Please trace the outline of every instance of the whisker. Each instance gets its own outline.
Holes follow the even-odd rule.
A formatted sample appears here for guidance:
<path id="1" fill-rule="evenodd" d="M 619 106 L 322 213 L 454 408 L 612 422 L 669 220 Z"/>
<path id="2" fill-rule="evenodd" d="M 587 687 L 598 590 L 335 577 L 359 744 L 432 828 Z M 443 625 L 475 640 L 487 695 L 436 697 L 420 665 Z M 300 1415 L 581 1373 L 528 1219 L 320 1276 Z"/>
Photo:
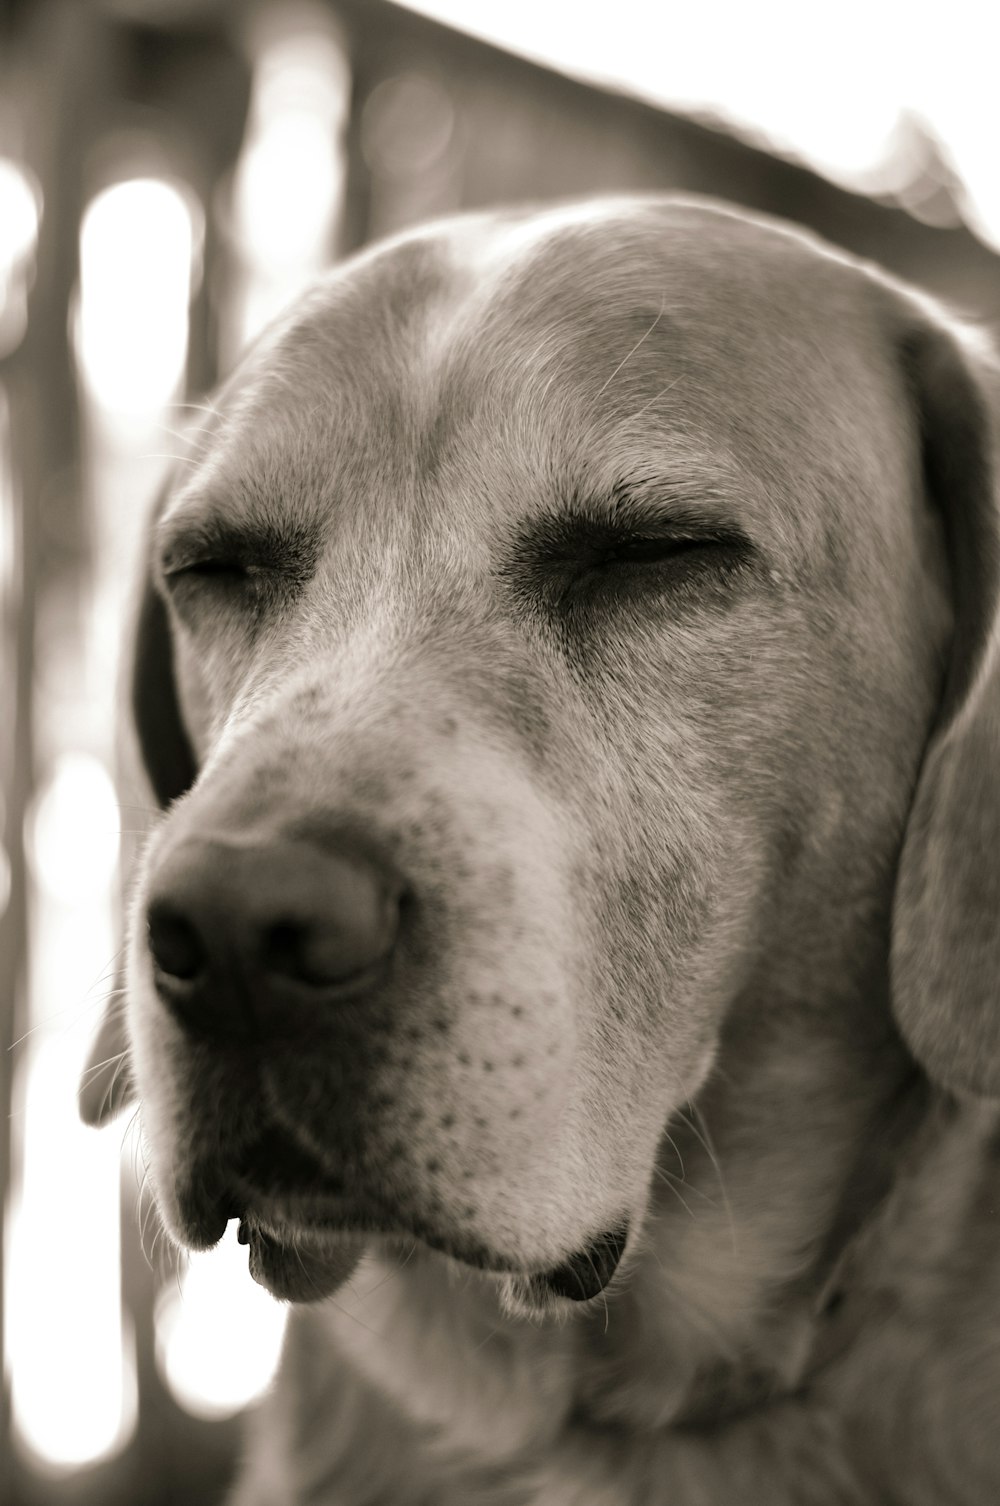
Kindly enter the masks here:
<path id="1" fill-rule="evenodd" d="M 695 1214 L 679 1190 L 677 1178 L 672 1174 L 658 1167 L 654 1167 L 654 1176 L 666 1186 L 674 1195 L 689 1216 L 694 1220 Z"/>
<path id="2" fill-rule="evenodd" d="M 630 416 L 630 422 L 636 419 L 663 396 L 679 383 L 682 378 L 678 375 Z"/>
<path id="3" fill-rule="evenodd" d="M 653 331 L 663 315 L 664 305 L 662 299 L 660 309 L 649 327 L 618 365 L 597 392 L 596 397 L 600 397 L 613 380 L 626 365 Z"/>
<path id="4" fill-rule="evenodd" d="M 485 1345 L 496 1337 L 500 1330 L 496 1328 L 491 1328 L 490 1330 L 479 1343 L 474 1346 L 472 1353 L 476 1355 Z"/>
<path id="5" fill-rule="evenodd" d="M 686 1176 L 683 1158 L 675 1141 L 668 1131 L 664 1129 L 663 1137 L 669 1144 L 677 1158 L 680 1168 L 680 1177 L 683 1182 Z"/>
<path id="6" fill-rule="evenodd" d="M 102 1009 L 123 994 L 125 990 L 121 988 L 108 989 L 104 987 L 107 980 L 115 975 L 115 962 L 120 951 L 89 987 L 83 997 L 30 1026 L 5 1048 L 8 1054 L 21 1047 L 42 1031 L 55 1031 L 58 1026 L 63 1026 L 67 1035 L 71 1029 L 81 1024 L 86 1016 L 97 1010 Z M 88 998 L 100 986 L 103 990 L 98 998 Z M 67 1025 L 67 1017 L 71 1017 Z"/>
<path id="7" fill-rule="evenodd" d="M 363 1298 L 366 1300 L 385 1285 L 390 1280 L 399 1277 L 411 1258 L 416 1248 L 415 1243 L 410 1243 L 405 1256 L 401 1261 L 397 1261 L 375 1284 L 363 1293 Z"/>
<path id="8" fill-rule="evenodd" d="M 212 417 L 219 418 L 223 417 L 221 410 L 211 403 L 207 402 L 177 402 L 167 405 L 170 411 L 179 411 L 200 412 Z"/>
<path id="9" fill-rule="evenodd" d="M 39 1032 L 46 1028 L 50 1028 L 54 1022 L 50 1019 L 46 1019 L 38 1022 L 29 1028 L 6 1048 L 8 1054 L 21 1046 Z"/>
<path id="10" fill-rule="evenodd" d="M 713 1145 L 709 1129 L 703 1113 L 693 1101 L 686 1106 L 697 1120 L 697 1124 L 680 1109 L 678 1114 L 704 1148 L 714 1169 L 719 1188 L 721 1201 L 726 1215 L 733 1250 L 735 1254 L 739 1254 L 739 1241 L 736 1222 L 729 1197 L 720 1161 Z"/>
<path id="11" fill-rule="evenodd" d="M 124 1050 L 115 1053 L 99 1062 L 91 1064 L 81 1073 L 81 1085 L 87 1085 L 101 1072 L 114 1063 L 122 1066 L 122 1060 L 128 1052 Z"/>

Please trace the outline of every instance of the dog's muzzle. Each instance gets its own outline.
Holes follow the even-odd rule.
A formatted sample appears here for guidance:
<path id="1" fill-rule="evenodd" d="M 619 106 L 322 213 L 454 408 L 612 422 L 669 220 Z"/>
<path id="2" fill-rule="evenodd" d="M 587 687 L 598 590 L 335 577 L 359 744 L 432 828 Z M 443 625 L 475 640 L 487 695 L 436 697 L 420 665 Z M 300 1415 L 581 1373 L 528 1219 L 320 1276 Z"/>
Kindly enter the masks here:
<path id="1" fill-rule="evenodd" d="M 376 1016 L 397 957 L 409 891 L 387 867 L 354 848 L 297 836 L 262 842 L 242 834 L 186 836 L 159 856 L 147 902 L 148 947 L 156 996 L 195 1047 L 244 1060 L 255 1076 L 286 1046 L 305 1059 L 340 1021 L 362 1035 Z M 249 1245 L 251 1274 L 280 1298 L 309 1301 L 326 1296 L 350 1274 L 368 1235 L 421 1239 L 428 1245 L 495 1275 L 515 1274 L 538 1297 L 585 1302 L 604 1290 L 620 1263 L 627 1239 L 627 1223 L 603 1234 L 558 1266 L 544 1272 L 517 1273 L 487 1250 L 459 1245 L 449 1232 L 431 1227 L 383 1198 L 376 1180 L 348 1155 L 339 1171 L 299 1140 L 290 1123 L 281 1127 L 264 1116 L 257 1135 L 189 1178 L 181 1218 L 197 1243 L 212 1244 L 231 1217 L 240 1218 L 240 1241 Z"/>

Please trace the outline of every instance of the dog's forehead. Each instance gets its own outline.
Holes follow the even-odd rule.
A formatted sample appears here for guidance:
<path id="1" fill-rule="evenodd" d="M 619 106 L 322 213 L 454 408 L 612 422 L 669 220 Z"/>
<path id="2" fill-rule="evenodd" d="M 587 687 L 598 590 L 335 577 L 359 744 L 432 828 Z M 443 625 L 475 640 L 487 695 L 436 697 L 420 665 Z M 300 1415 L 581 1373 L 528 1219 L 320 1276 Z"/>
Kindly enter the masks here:
<path id="1" fill-rule="evenodd" d="M 627 414 L 626 399 L 663 360 L 681 362 L 710 383 L 732 374 L 734 361 L 767 363 L 778 344 L 788 373 L 798 352 L 806 365 L 820 341 L 829 348 L 839 334 L 822 320 L 856 301 L 858 268 L 804 235 L 689 201 L 620 204 L 612 201 L 529 214 L 460 217 L 376 249 L 342 268 L 321 284 L 248 364 L 245 387 L 257 418 L 264 407 L 292 410 L 302 389 L 348 406 L 363 392 L 397 395 L 410 413 L 423 405 L 427 419 L 462 413 L 493 392 L 523 394 L 534 408 L 545 401 L 556 375 L 561 393 L 575 394 L 619 418 Z M 782 340 L 781 331 L 795 328 L 796 342 Z"/>
<path id="2" fill-rule="evenodd" d="M 878 464 L 862 419 L 881 398 L 858 269 L 802 236 L 695 201 L 651 201 L 564 207 L 549 212 L 462 217 L 379 248 L 336 271 L 253 351 L 232 385 L 225 418 L 186 492 L 261 512 L 279 504 L 322 519 L 383 498 L 398 513 L 489 485 L 491 516 L 513 522 L 542 487 L 602 491 L 637 469 L 675 475 L 711 456 L 718 477 L 743 476 L 745 503 L 771 509 L 809 483 L 809 467 Z M 811 527 L 805 514 L 790 526 Z"/>

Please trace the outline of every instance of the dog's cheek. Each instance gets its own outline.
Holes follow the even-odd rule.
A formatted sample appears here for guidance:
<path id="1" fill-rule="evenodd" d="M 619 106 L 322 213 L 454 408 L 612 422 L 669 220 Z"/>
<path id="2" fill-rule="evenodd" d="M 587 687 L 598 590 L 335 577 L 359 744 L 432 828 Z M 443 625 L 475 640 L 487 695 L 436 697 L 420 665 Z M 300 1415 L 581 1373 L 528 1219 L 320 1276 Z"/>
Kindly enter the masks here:
<path id="1" fill-rule="evenodd" d="M 672 1114 L 697 1095 L 710 1070 L 729 1002 L 739 992 L 754 945 L 755 892 L 763 857 L 755 823 L 723 818 L 723 790 L 703 768 L 686 769 L 677 756 L 662 785 L 650 779 L 641 794 L 636 781 L 622 781 L 614 793 L 617 809 L 596 837 L 595 849 L 602 856 L 581 873 L 581 903 L 590 919 L 592 981 L 587 993 L 592 1002 L 595 1057 L 601 1068 L 593 1083 L 593 1121 L 609 1141 L 614 1177 L 645 1196 L 665 1124 Z"/>

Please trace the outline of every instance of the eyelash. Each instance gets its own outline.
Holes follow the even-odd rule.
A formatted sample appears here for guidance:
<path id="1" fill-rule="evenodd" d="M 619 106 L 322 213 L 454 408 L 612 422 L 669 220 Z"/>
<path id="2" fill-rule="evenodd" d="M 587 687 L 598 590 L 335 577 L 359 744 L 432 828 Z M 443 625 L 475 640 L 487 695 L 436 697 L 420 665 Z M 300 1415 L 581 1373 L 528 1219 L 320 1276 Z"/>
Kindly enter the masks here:
<path id="1" fill-rule="evenodd" d="M 223 559 L 205 559 L 196 561 L 177 567 L 164 570 L 164 577 L 169 585 L 189 577 L 212 579 L 228 578 L 241 582 L 247 579 L 251 572 L 244 566 L 237 562 Z"/>
<path id="2" fill-rule="evenodd" d="M 597 563 L 601 566 L 620 564 L 654 564 L 702 551 L 734 547 L 734 538 L 715 535 L 690 535 L 661 537 L 638 535 L 628 535 L 600 551 Z"/>

